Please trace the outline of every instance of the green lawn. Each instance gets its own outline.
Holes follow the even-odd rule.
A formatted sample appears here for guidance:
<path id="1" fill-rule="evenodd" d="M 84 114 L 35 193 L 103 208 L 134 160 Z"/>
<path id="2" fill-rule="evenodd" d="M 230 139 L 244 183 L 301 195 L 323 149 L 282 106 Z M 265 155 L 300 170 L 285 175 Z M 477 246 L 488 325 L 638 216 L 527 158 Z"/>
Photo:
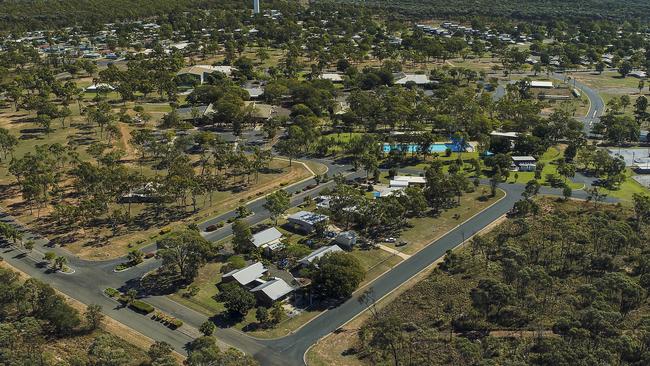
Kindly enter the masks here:
<path id="1" fill-rule="evenodd" d="M 221 281 L 221 270 L 224 263 L 216 262 L 207 264 L 200 269 L 197 277 L 192 285 L 198 286 L 199 290 L 198 294 L 192 297 L 185 297 L 181 294 L 185 292 L 185 289 L 171 295 L 170 298 L 196 311 L 208 316 L 212 316 L 225 310 L 223 304 L 214 300 L 213 296 L 219 292 L 216 285 Z"/>
<path id="2" fill-rule="evenodd" d="M 613 190 L 601 189 L 610 197 L 616 198 L 621 200 L 623 204 L 631 204 L 633 200 L 633 196 L 635 193 L 642 194 L 650 194 L 650 189 L 643 186 L 630 177 L 634 174 L 630 168 L 626 168 L 626 179 L 621 185 L 619 190 Z"/>
<path id="3" fill-rule="evenodd" d="M 466 194 L 461 197 L 461 205 L 444 211 L 435 217 L 427 216 L 409 220 L 413 227 L 408 229 L 401 233 L 399 240 L 407 241 L 407 245 L 400 247 L 395 247 L 395 244 L 385 244 L 400 251 L 407 254 L 414 254 L 428 245 L 433 241 L 438 239 L 458 225 L 467 220 L 477 213 L 493 204 L 498 200 L 502 198 L 505 194 L 502 190 L 497 190 L 496 196 L 485 201 L 480 200 L 483 191 L 489 191 L 489 187 L 479 186 L 475 192 Z M 473 233 L 467 233 L 468 236 Z"/>

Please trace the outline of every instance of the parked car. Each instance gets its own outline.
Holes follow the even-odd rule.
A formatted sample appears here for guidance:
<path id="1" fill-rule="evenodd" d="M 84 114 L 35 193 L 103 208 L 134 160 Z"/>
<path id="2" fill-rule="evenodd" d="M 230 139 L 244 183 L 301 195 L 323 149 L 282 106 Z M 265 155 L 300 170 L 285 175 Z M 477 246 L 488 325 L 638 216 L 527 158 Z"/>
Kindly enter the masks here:
<path id="1" fill-rule="evenodd" d="M 393 237 L 389 237 L 384 239 L 384 242 L 389 243 L 395 243 L 397 240 Z"/>
<path id="2" fill-rule="evenodd" d="M 400 241 L 396 243 L 395 246 L 398 247 L 404 246 L 408 243 L 404 241 Z"/>

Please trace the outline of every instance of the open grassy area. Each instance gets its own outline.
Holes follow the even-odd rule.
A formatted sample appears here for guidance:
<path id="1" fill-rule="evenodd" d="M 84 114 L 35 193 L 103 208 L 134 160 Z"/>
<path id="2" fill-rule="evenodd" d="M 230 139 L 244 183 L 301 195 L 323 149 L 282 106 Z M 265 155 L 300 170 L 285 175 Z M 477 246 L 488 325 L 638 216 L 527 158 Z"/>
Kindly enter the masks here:
<path id="1" fill-rule="evenodd" d="M 408 229 L 401 233 L 399 240 L 407 241 L 407 245 L 400 247 L 395 247 L 395 244 L 385 244 L 388 246 L 410 255 L 414 254 L 441 237 L 455 227 L 502 198 L 505 194 L 502 190 L 498 190 L 495 197 L 484 201 L 480 199 L 483 189 L 489 191 L 489 187 L 480 186 L 475 192 L 466 194 L 461 197 L 461 205 L 441 212 L 438 216 L 434 217 L 427 216 L 409 220 L 413 227 Z M 473 234 L 467 233 L 467 237 Z"/>
<path id="2" fill-rule="evenodd" d="M 198 287 L 199 290 L 197 294 L 191 297 L 181 295 L 187 291 L 183 290 L 168 296 L 173 300 L 205 315 L 210 316 L 222 312 L 224 308 L 223 304 L 216 301 L 213 298 L 219 291 L 216 285 L 221 281 L 223 263 L 217 262 L 213 262 L 207 264 L 200 269 L 198 275 L 193 284 Z"/>
<path id="3" fill-rule="evenodd" d="M 631 205 L 633 201 L 633 197 L 634 193 L 650 195 L 650 189 L 643 186 L 630 177 L 634 175 L 634 174 L 630 168 L 627 168 L 625 173 L 626 175 L 626 180 L 623 182 L 618 190 L 608 190 L 603 188 L 602 191 L 610 197 L 616 198 L 620 200 L 623 204 L 627 205 Z"/>

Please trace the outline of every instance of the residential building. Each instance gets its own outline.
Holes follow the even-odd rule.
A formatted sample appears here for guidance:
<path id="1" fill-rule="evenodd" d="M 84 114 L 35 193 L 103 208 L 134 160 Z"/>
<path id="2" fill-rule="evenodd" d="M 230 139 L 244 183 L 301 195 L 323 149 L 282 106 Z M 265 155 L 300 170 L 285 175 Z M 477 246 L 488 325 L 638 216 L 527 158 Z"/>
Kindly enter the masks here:
<path id="1" fill-rule="evenodd" d="M 356 232 L 352 231 L 345 231 L 340 233 L 336 236 L 335 241 L 338 244 L 348 248 L 352 248 L 356 244 L 357 240 L 357 236 Z"/>
<path id="2" fill-rule="evenodd" d="M 253 235 L 252 241 L 256 248 L 266 249 L 270 251 L 276 250 L 282 246 L 281 240 L 283 235 L 276 227 L 272 227 L 267 229 Z"/>
<path id="3" fill-rule="evenodd" d="M 235 281 L 239 283 L 240 285 L 245 286 L 253 284 L 268 271 L 261 262 L 257 262 L 245 267 L 240 269 L 236 269 L 227 273 L 222 276 L 222 282 L 226 283 Z"/>
<path id="4" fill-rule="evenodd" d="M 314 226 L 320 223 L 326 223 L 328 220 L 328 216 L 312 212 L 306 211 L 301 211 L 287 217 L 290 224 L 294 225 L 295 228 L 305 232 L 310 233 L 314 228 Z"/>
<path id="5" fill-rule="evenodd" d="M 256 297 L 259 302 L 267 306 L 271 306 L 274 302 L 283 300 L 295 289 L 282 279 L 277 277 L 264 282 L 250 290 Z"/>
<path id="6" fill-rule="evenodd" d="M 226 76 L 230 76 L 235 68 L 231 66 L 223 66 L 201 65 L 196 65 L 183 68 L 176 74 L 179 76 L 186 76 L 193 77 L 198 79 L 199 84 L 204 84 L 206 76 L 215 72 L 220 72 L 226 75 Z"/>
<path id="7" fill-rule="evenodd" d="M 540 88 L 551 89 L 555 87 L 551 81 L 530 81 L 530 82 L 529 86 L 532 88 Z"/>
<path id="8" fill-rule="evenodd" d="M 193 106 L 178 108 L 176 111 L 178 116 L 180 120 L 187 121 L 192 121 L 196 118 L 197 119 L 201 119 L 209 114 L 213 113 L 214 109 L 212 104 L 207 105 L 203 105 Z"/>
<path id="9" fill-rule="evenodd" d="M 329 253 L 339 252 L 344 251 L 337 245 L 332 245 L 330 246 L 325 246 L 318 249 L 314 251 L 308 255 L 298 261 L 301 265 L 307 266 L 317 260 Z"/>
<path id="10" fill-rule="evenodd" d="M 535 171 L 536 167 L 536 159 L 531 156 L 512 156 L 512 160 L 511 169 L 518 171 Z"/>

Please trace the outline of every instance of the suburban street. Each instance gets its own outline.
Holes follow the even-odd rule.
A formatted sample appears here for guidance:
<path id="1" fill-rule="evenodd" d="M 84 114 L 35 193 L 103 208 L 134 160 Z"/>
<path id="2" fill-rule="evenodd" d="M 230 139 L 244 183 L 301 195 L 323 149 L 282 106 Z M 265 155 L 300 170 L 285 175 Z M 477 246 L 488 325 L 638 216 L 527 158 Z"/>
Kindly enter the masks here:
<path id="1" fill-rule="evenodd" d="M 158 260 L 150 260 L 129 270 L 117 273 L 113 272 L 115 265 L 125 260 L 120 259 L 98 262 L 82 260 L 71 256 L 64 249 L 44 247 L 45 240 L 38 238 L 37 249 L 27 254 L 6 245 L 1 255 L 8 263 L 33 277 L 46 281 L 62 292 L 86 304 L 100 304 L 107 315 L 151 338 L 168 342 L 179 352 L 184 352 L 185 344 L 200 335 L 196 329 L 206 320 L 205 316 L 175 302 L 164 296 L 149 296 L 145 299 L 156 307 L 184 321 L 186 325 L 174 331 L 135 312 L 124 308 L 117 302 L 104 295 L 103 290 L 108 287 L 118 288 L 124 291 L 130 287 L 136 287 L 141 276 L 158 267 Z M 259 340 L 233 329 L 217 329 L 215 336 L 219 341 L 253 355 L 264 365 L 302 365 L 304 352 L 322 337 L 335 330 L 364 310 L 367 306 L 358 302 L 357 295 L 370 288 L 377 299 L 389 293 L 444 255 L 446 251 L 453 248 L 506 213 L 521 196 L 523 185 L 503 184 L 499 187 L 508 194 L 503 199 L 454 229 L 415 255 L 396 266 L 369 285 L 357 291 L 354 296 L 337 307 L 327 311 L 291 335 L 273 340 Z M 50 273 L 42 264 L 42 254 L 46 249 L 68 254 L 70 267 L 76 271 L 72 274 Z M 247 219 L 252 224 L 259 223 L 270 216 L 263 206 L 264 200 L 260 199 L 247 205 L 255 213 Z M 328 167 L 330 176 L 340 172 L 353 178 L 362 174 L 351 172 L 349 166 L 322 160 Z M 314 196 L 332 183 L 324 183 L 314 189 L 293 196 L 292 205 L 298 205 L 306 195 Z M 230 235 L 230 227 L 225 227 L 204 236 L 214 242 Z M 200 225 L 201 227 L 232 217 L 235 213 L 229 212 Z M 286 188 L 291 192 L 298 191 L 315 182 L 310 180 Z M 558 190 L 543 188 L 541 194 L 559 194 Z M 576 191 L 574 197 L 586 198 L 585 191 Z M 1 221 L 10 222 L 11 218 L 4 216 Z M 32 238 L 31 233 L 25 232 L 26 239 Z"/>

